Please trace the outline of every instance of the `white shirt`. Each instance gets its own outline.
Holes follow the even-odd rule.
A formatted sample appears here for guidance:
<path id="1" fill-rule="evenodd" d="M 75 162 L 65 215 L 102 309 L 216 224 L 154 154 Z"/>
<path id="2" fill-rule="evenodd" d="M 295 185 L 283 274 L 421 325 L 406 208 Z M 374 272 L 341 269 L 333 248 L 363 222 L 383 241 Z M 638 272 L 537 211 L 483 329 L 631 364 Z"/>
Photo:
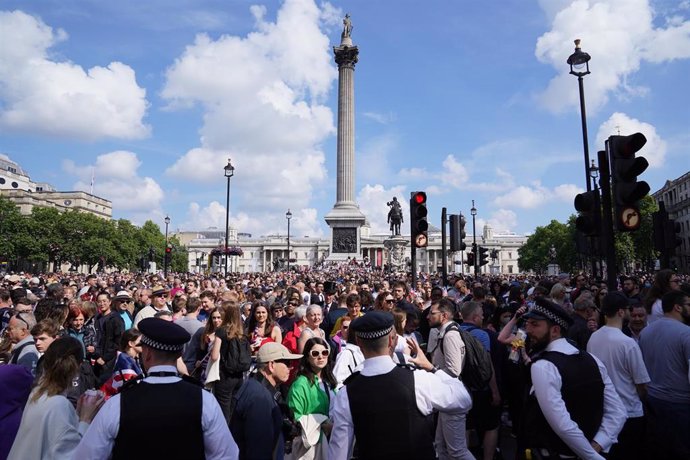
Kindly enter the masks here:
<path id="1" fill-rule="evenodd" d="M 76 450 L 74 458 L 96 460 L 110 458 L 119 429 L 120 421 L 120 395 L 118 394 L 109 399 L 102 407 L 90 426 Z M 239 456 L 239 450 L 229 430 L 227 423 L 215 398 L 211 393 L 202 390 L 202 427 L 206 460 L 237 459 Z M 181 380 L 178 376 L 171 376 L 167 377 L 147 377 L 143 381 L 152 384 L 166 384 L 175 383 Z M 153 366 L 148 372 L 176 372 L 176 368 L 172 366 Z M 173 438 L 167 442 L 176 442 Z"/>
<path id="2" fill-rule="evenodd" d="M 338 354 L 333 369 L 333 374 L 336 379 L 337 383 L 336 389 L 340 389 L 343 385 L 343 383 L 350 375 L 356 371 L 360 371 L 363 363 L 365 359 L 358 345 L 347 343 L 344 344 L 341 350 Z"/>
<path id="3" fill-rule="evenodd" d="M 425 416 L 430 414 L 435 410 L 443 412 L 458 412 L 463 413 L 468 412 L 472 405 L 471 397 L 460 380 L 449 376 L 444 372 L 431 373 L 423 370 L 414 370 L 414 376 L 416 403 L 419 410 Z M 347 392 L 347 387 L 343 387 L 336 395 L 330 415 L 333 422 L 333 427 L 329 444 L 328 460 L 346 460 L 350 458 L 352 443 L 354 436 L 354 427 Z M 366 359 L 362 365 L 361 376 L 374 376 L 389 373 L 395 368 L 395 364 L 389 355 Z"/>
<path id="4" fill-rule="evenodd" d="M 534 393 L 546 420 L 557 436 L 579 457 L 589 459 L 604 459 L 601 455 L 597 454 L 578 426 L 570 417 L 561 394 L 562 382 L 561 376 L 554 364 L 542 358 L 531 365 L 531 373 L 533 385 L 530 390 L 530 394 Z M 603 363 L 594 356 L 604 384 L 604 399 L 603 416 L 600 427 L 593 440 L 599 444 L 605 452 L 617 441 L 617 435 L 621 430 L 627 418 L 625 409 L 619 397 Z M 550 342 L 545 351 L 554 351 L 569 355 L 577 354 L 579 350 L 568 343 L 564 337 Z"/>
<path id="5" fill-rule="evenodd" d="M 605 365 L 618 394 L 624 404 L 628 417 L 642 417 L 645 413 L 635 385 L 649 383 L 650 379 L 639 346 L 635 340 L 627 336 L 618 328 L 608 326 L 604 326 L 591 335 L 586 350 L 601 360 Z"/>

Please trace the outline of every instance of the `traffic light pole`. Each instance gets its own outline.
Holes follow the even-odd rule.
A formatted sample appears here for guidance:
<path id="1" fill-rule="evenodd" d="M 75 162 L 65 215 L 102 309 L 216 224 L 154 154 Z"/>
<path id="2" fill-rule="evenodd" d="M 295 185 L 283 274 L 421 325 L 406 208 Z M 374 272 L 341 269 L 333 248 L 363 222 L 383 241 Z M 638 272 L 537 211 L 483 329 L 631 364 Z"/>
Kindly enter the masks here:
<path id="1" fill-rule="evenodd" d="M 600 186 L 602 202 L 602 229 L 601 240 L 604 251 L 607 275 L 606 280 L 608 288 L 612 292 L 617 289 L 617 276 L 615 247 L 613 229 L 613 211 L 611 193 L 609 160 L 607 151 L 598 151 L 598 160 L 600 171 Z"/>
<path id="2" fill-rule="evenodd" d="M 447 245 L 446 240 L 447 236 L 446 232 L 447 222 L 447 208 L 443 207 L 441 212 L 442 248 L 442 284 L 444 287 L 447 286 L 448 271 L 447 260 Z"/>

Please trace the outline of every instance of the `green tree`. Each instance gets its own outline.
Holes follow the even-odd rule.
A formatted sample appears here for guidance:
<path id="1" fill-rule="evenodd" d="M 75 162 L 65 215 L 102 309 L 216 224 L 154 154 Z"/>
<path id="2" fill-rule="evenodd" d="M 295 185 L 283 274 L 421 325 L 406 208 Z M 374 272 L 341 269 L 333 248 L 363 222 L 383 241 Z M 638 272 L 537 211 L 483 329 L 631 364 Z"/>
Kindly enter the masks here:
<path id="1" fill-rule="evenodd" d="M 0 195 L 0 260 L 9 262 L 15 260 L 19 255 L 21 248 L 21 241 L 27 239 L 28 235 L 26 223 L 17 206 L 9 200 Z"/>
<path id="2" fill-rule="evenodd" d="M 521 270 L 526 271 L 532 270 L 540 273 L 545 272 L 551 260 L 550 249 L 553 246 L 556 251 L 556 262 L 562 270 L 570 271 L 575 268 L 577 262 L 572 227 L 554 220 L 552 220 L 547 226 L 537 227 L 532 235 L 530 235 L 525 244 L 518 250 L 519 258 L 519 266 Z"/>

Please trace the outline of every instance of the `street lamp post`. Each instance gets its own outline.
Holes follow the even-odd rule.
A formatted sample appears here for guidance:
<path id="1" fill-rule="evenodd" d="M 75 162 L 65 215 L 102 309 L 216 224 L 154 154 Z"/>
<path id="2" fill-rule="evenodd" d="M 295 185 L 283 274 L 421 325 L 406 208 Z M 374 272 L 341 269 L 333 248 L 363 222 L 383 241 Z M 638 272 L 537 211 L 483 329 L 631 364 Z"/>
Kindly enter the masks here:
<path id="1" fill-rule="evenodd" d="M 224 168 L 224 174 L 227 179 L 227 186 L 226 209 L 225 236 L 224 254 L 225 256 L 225 277 L 227 277 L 228 269 L 228 247 L 229 225 L 229 211 L 230 189 L 230 178 L 234 176 L 235 169 L 232 165 L 230 159 L 228 159 L 228 164 Z"/>
<path id="2" fill-rule="evenodd" d="M 584 152 L 584 161 L 587 192 L 592 190 L 589 178 L 589 162 L 588 135 L 587 130 L 585 101 L 583 83 L 583 76 L 590 74 L 590 72 L 588 64 L 591 58 L 589 54 L 582 51 L 580 47 L 580 39 L 575 39 L 575 50 L 573 54 L 568 57 L 567 62 L 570 66 L 570 74 L 578 77 L 582 132 Z"/>
<path id="3" fill-rule="evenodd" d="M 478 254 L 476 240 L 476 220 L 477 210 L 475 207 L 475 203 L 472 199 L 472 205 L 471 212 L 473 224 L 473 248 L 472 250 L 474 254 L 474 273 L 477 277 L 478 269 L 478 263 L 477 258 Z"/>
<path id="4" fill-rule="evenodd" d="M 287 270 L 289 273 L 290 269 L 290 221 L 292 217 L 292 214 L 289 208 L 286 214 L 287 224 Z"/>
<path id="5" fill-rule="evenodd" d="M 584 154 L 584 159 L 586 186 L 588 192 L 592 190 L 592 186 L 590 182 L 590 164 L 588 142 L 588 134 L 586 118 L 585 98 L 584 94 L 583 79 L 584 76 L 590 74 L 589 66 L 588 64 L 591 58 L 589 54 L 581 50 L 580 45 L 581 39 L 574 39 L 575 47 L 574 53 L 568 57 L 567 62 L 570 67 L 570 74 L 578 78 L 582 133 Z M 590 237 L 590 246 L 592 254 L 591 263 L 593 276 L 596 272 L 596 258 L 594 254 L 595 239 Z"/>
<path id="6" fill-rule="evenodd" d="M 167 280 L 168 266 L 168 259 L 169 255 L 168 250 L 168 227 L 170 223 L 171 219 L 167 215 L 164 220 L 165 224 L 165 237 L 164 260 L 164 275 Z"/>

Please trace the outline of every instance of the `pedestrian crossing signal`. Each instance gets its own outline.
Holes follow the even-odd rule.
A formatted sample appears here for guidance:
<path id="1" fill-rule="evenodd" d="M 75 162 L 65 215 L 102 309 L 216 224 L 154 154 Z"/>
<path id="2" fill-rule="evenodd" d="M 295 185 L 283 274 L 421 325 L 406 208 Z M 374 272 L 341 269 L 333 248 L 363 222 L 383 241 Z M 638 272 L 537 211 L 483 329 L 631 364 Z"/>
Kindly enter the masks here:
<path id="1" fill-rule="evenodd" d="M 428 246 L 428 222 L 427 218 L 428 214 L 427 203 L 427 196 L 425 192 L 421 191 L 411 192 L 410 205 L 410 215 L 411 239 L 413 247 L 418 248 L 424 248 Z"/>

